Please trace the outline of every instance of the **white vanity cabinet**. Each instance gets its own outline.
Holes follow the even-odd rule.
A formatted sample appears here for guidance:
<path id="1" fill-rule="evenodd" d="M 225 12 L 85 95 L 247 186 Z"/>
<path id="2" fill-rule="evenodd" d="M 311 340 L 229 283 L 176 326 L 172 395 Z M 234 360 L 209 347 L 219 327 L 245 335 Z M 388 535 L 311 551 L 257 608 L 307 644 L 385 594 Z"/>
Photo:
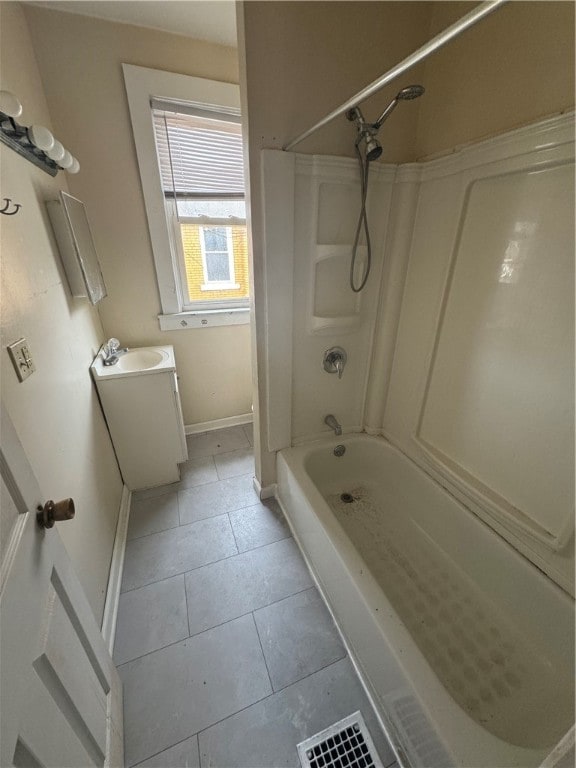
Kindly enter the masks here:
<path id="1" fill-rule="evenodd" d="M 120 355 L 117 364 L 105 367 L 100 354 L 95 360 L 91 368 L 123 478 L 130 491 L 138 490 L 175 482 L 181 479 L 178 464 L 187 460 L 187 450 L 174 356 L 173 346 L 163 346 L 132 350 Z"/>

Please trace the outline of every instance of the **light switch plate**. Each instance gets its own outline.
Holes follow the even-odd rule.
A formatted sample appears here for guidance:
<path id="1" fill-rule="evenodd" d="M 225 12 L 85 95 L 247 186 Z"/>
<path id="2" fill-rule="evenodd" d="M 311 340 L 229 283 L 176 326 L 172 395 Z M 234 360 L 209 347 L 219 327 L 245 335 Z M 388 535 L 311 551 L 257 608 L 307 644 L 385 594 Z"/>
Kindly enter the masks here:
<path id="1" fill-rule="evenodd" d="M 23 381 L 31 375 L 36 369 L 29 350 L 28 343 L 25 338 L 22 338 L 7 347 L 11 359 L 18 377 L 20 381 Z"/>

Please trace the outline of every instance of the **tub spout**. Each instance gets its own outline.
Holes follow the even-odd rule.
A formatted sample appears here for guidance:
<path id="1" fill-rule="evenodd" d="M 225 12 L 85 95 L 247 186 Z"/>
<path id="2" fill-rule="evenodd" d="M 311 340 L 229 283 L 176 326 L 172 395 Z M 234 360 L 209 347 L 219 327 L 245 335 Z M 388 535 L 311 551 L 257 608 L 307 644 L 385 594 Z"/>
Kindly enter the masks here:
<path id="1" fill-rule="evenodd" d="M 330 414 L 325 417 L 324 422 L 332 429 L 333 429 L 336 436 L 340 436 L 342 434 L 342 430 L 341 426 L 336 419 L 334 415 Z"/>

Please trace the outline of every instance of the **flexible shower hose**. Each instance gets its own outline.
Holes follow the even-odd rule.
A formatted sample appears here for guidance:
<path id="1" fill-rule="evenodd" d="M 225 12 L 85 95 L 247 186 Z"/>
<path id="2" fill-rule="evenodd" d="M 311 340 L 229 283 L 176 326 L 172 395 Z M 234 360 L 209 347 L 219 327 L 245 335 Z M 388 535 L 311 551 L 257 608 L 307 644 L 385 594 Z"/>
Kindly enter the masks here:
<path id="1" fill-rule="evenodd" d="M 353 292 L 358 293 L 363 289 L 369 277 L 371 266 L 371 243 L 366 211 L 366 201 L 368 186 L 368 179 L 369 161 L 367 157 L 364 160 L 357 141 L 355 147 L 359 162 L 361 179 L 361 209 L 356 230 L 353 246 L 350 270 L 350 286 Z M 355 286 L 354 281 L 354 276 L 358 246 L 363 224 L 366 238 L 367 252 L 366 264 L 363 276 L 359 286 Z"/>

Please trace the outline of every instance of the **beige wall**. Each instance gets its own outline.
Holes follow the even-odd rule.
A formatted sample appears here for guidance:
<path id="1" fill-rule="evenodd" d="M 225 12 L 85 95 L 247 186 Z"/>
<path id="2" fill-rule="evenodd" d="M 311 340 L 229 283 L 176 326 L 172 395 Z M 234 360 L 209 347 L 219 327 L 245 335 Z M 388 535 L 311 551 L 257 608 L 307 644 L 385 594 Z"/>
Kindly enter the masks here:
<path id="1" fill-rule="evenodd" d="M 433 4 L 425 2 L 249 2 L 244 4 L 248 103 L 252 151 L 261 147 L 278 148 L 307 128 L 410 53 L 427 39 Z M 418 101 L 397 111 L 386 127 L 384 160 L 388 162 L 404 162 L 412 159 Z M 342 116 L 300 144 L 295 152 L 330 154 L 354 157 L 355 127 Z M 400 81 L 385 88 L 362 105 L 365 118 L 374 120 L 398 90 Z M 416 67 L 402 79 L 401 86 L 420 81 L 423 69 Z"/>
<path id="2" fill-rule="evenodd" d="M 89 365 L 103 338 L 103 334 L 98 315 L 85 299 L 72 299 L 65 280 L 45 210 L 45 201 L 56 198 L 60 189 L 67 189 L 65 173 L 61 173 L 54 179 L 1 144 L 2 194 L 23 206 L 14 217 L 1 217 L 1 255 L 2 259 L 1 372 L 2 398 L 13 421 L 46 500 L 71 496 L 76 502 L 77 514 L 75 520 L 57 526 L 97 618 L 101 620 L 122 487 L 121 480 L 108 434 L 90 378 Z M 37 123 L 50 127 L 51 122 L 24 15 L 19 4 L 2 2 L 0 6 L 1 30 L 1 88 L 14 92 L 25 106 L 21 122 L 27 125 Z M 19 384 L 5 347 L 23 336 L 27 338 L 37 371 L 25 381 Z"/>
<path id="3" fill-rule="evenodd" d="M 279 148 L 478 4 L 455 2 L 250 2 L 237 5 L 243 103 L 243 110 L 248 121 L 253 253 L 257 324 L 254 333 L 260 362 L 265 356 L 265 262 L 261 214 L 260 149 Z M 443 49 L 362 104 L 365 117 L 373 120 L 401 86 L 420 81 L 426 88 L 426 95 L 416 102 L 400 106 L 380 134 L 384 149 L 382 162 L 408 162 L 489 135 L 574 107 L 574 5 L 569 2 L 510 2 Z M 353 156 L 354 127 L 340 117 L 294 148 L 298 152 Z M 262 437 L 266 434 L 265 414 L 267 397 L 265 375 L 261 365 L 257 371 Z M 273 482 L 274 468 L 272 457 L 263 453 L 262 482 Z"/>
<path id="4" fill-rule="evenodd" d="M 157 317 L 160 306 L 145 211 L 120 63 L 127 63 L 233 83 L 238 81 L 237 50 L 158 31 L 30 6 L 25 8 L 56 130 L 81 163 L 81 172 L 69 181 L 71 191 L 86 202 L 109 294 L 99 307 L 105 335 L 118 337 L 125 345 L 174 344 L 185 423 L 192 424 L 249 412 L 252 401 L 250 366 L 250 330 L 248 325 L 160 332 Z"/>
<path id="5" fill-rule="evenodd" d="M 520 0 L 506 4 L 361 105 L 367 119 L 374 118 L 402 85 L 421 81 L 427 89 L 424 97 L 411 105 L 401 105 L 382 131 L 384 150 L 381 162 L 406 162 L 513 128 L 574 107 L 574 2 Z M 279 148 L 438 33 L 476 7 L 478 2 L 384 2 L 245 2 L 244 10 L 248 102 L 252 148 Z M 297 152 L 353 156 L 354 127 L 340 117 L 297 146 Z"/>
<path id="6" fill-rule="evenodd" d="M 426 60 L 423 78 L 428 93 L 421 101 L 415 153 L 418 158 L 449 150 L 456 146 L 509 130 L 547 116 L 574 108 L 574 3 L 519 1 L 506 4 Z M 434 2 L 430 36 L 437 34 L 475 6 L 475 2 Z"/>
<path id="7" fill-rule="evenodd" d="M 259 419 L 255 430 L 265 446 L 267 433 L 266 412 L 267 383 L 262 363 L 266 355 L 264 256 L 261 212 L 260 153 L 261 148 L 279 148 L 292 137 L 305 129 L 426 40 L 431 10 L 429 3 L 317 2 L 249 2 L 237 4 L 243 107 L 249 130 L 249 176 L 252 237 L 253 276 L 257 300 L 255 308 L 257 326 L 254 332 L 258 358 L 257 383 Z M 300 152 L 354 156 L 354 127 L 342 117 L 297 147 Z M 411 159 L 416 132 L 416 103 L 398 111 L 387 132 L 385 160 L 399 162 Z M 395 86 L 384 90 L 363 105 L 365 117 L 375 119 L 397 90 Z M 263 450 L 262 462 L 257 471 L 264 486 L 275 481 L 274 456 Z M 403 84 L 417 81 L 422 71 L 416 68 Z"/>

